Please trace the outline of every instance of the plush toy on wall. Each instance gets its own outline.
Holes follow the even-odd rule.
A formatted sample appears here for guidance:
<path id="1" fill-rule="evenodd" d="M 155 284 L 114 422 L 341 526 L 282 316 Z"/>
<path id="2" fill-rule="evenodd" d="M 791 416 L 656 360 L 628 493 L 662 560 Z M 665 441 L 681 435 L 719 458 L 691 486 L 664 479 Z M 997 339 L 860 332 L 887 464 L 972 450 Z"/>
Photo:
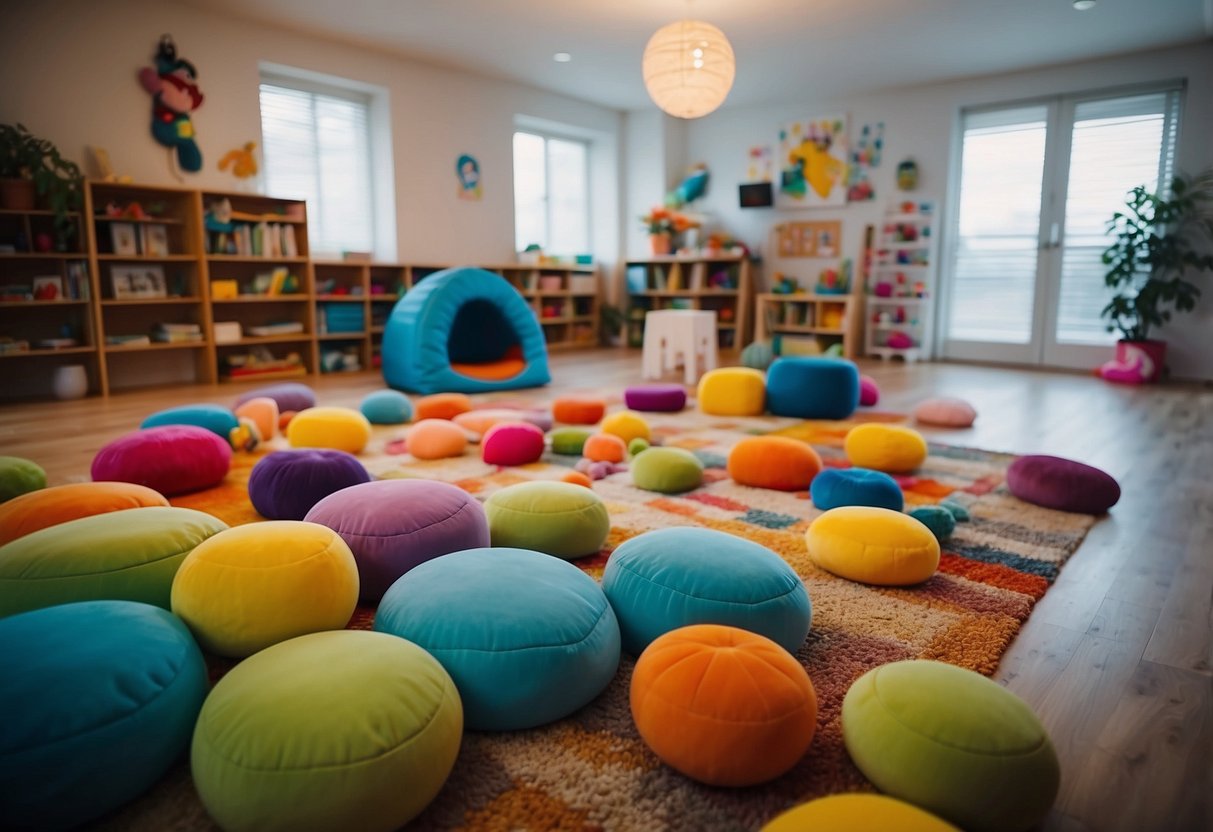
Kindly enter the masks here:
<path id="1" fill-rule="evenodd" d="M 202 157 L 197 145 L 190 114 L 202 104 L 204 97 L 196 84 L 197 72 L 192 63 L 178 57 L 175 45 L 170 35 L 162 35 L 155 59 L 155 67 L 143 67 L 139 73 L 139 80 L 146 91 L 153 96 L 153 113 L 151 130 L 156 141 L 175 152 L 178 165 L 184 171 L 197 172 L 202 168 Z"/>

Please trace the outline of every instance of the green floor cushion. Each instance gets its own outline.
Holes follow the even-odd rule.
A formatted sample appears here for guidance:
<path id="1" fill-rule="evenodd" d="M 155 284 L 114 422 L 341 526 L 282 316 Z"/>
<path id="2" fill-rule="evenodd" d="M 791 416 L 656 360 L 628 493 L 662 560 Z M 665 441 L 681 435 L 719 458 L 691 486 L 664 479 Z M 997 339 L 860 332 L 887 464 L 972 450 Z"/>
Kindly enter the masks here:
<path id="1" fill-rule="evenodd" d="M 605 506 L 599 496 L 589 489 L 566 482 L 532 481 L 509 486 L 492 494 L 484 503 L 492 546 L 528 549 L 567 559 L 573 559 L 600 552 L 610 529 L 610 520 Z"/>
<path id="2" fill-rule="evenodd" d="M 44 470 L 34 462 L 23 458 L 8 456 L 0 456 L 0 503 L 47 486 L 47 476 Z"/>
<path id="3" fill-rule="evenodd" d="M 699 487 L 702 483 L 704 466 L 702 462 L 691 452 L 681 448 L 667 447 L 651 447 L 637 454 L 630 465 L 633 481 L 637 488 L 660 493 L 682 493 Z"/>

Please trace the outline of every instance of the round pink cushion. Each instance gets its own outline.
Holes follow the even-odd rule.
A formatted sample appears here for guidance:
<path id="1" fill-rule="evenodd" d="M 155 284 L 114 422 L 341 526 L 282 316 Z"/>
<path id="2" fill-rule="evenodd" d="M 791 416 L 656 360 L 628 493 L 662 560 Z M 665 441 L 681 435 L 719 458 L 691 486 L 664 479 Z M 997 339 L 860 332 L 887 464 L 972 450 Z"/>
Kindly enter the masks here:
<path id="1" fill-rule="evenodd" d="M 1023 501 L 1036 505 L 1062 511 L 1095 515 L 1102 515 L 1119 501 L 1121 491 L 1117 481 L 1104 471 L 1076 461 L 1045 455 L 1031 455 L 1017 458 L 1007 469 L 1006 482 L 1012 494 Z"/>
<path id="2" fill-rule="evenodd" d="M 916 421 L 925 424 L 948 427 L 968 427 L 972 425 L 977 415 L 976 410 L 966 401 L 956 398 L 933 398 L 920 403 L 915 409 L 913 414 Z"/>
<path id="3" fill-rule="evenodd" d="M 533 463 L 541 457 L 544 450 L 544 432 L 530 423 L 514 422 L 497 424 L 491 428 L 483 436 L 481 446 L 482 459 L 485 463 L 502 466 L 512 466 Z"/>
<path id="4" fill-rule="evenodd" d="M 878 403 L 880 392 L 875 380 L 865 375 L 861 375 L 860 380 L 860 406 L 873 406 Z"/>
<path id="5" fill-rule="evenodd" d="M 92 461 L 91 474 L 93 481 L 111 481 L 128 482 L 146 486 L 168 497 L 215 486 L 225 477 L 230 467 L 232 451 L 229 444 L 211 431 L 190 425 L 167 425 L 142 430 L 120 437 L 102 448 Z"/>

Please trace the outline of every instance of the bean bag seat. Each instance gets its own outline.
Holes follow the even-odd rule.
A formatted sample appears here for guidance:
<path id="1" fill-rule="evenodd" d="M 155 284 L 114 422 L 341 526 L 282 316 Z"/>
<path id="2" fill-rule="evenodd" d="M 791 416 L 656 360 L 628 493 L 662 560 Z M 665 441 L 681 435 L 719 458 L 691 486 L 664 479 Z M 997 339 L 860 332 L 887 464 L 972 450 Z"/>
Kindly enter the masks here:
<path id="1" fill-rule="evenodd" d="M 486 516 L 480 503 L 460 488 L 437 480 L 379 480 L 350 487 L 322 499 L 305 517 L 305 521 L 326 526 L 337 532 L 351 549 L 358 566 L 361 600 L 368 604 L 376 603 L 395 580 L 422 562 L 460 550 L 488 546 L 490 539 Z"/>
<path id="2" fill-rule="evenodd" d="M 426 460 L 439 459 L 460 456 L 465 452 L 468 442 L 467 433 L 455 423 L 445 419 L 431 419 L 418 420 L 409 430 L 406 436 L 407 451 L 417 459 Z"/>
<path id="3" fill-rule="evenodd" d="M 1048 455 L 1031 455 L 1017 458 L 1008 468 L 1006 478 L 1008 488 L 1013 495 L 1028 503 L 1061 511 L 1097 515 L 1105 514 L 1120 499 L 1120 488 L 1115 479 L 1100 469 L 1075 461 Z"/>
<path id="4" fill-rule="evenodd" d="M 440 791 L 454 764 L 461 743 L 463 722 L 459 696 L 447 672 L 424 650 L 402 639 L 367 631 L 336 631 L 306 635 L 270 647 L 239 663 L 216 684 L 200 712 L 191 748 L 190 769 L 204 807 L 222 828 L 234 832 L 354 829 L 381 832 L 398 829 L 420 813 Z"/>
<path id="5" fill-rule="evenodd" d="M 614 613 L 596 582 L 573 564 L 537 552 L 512 548 L 478 548 L 447 555 L 418 566 L 389 588 L 375 616 L 374 629 L 410 640 L 432 654 L 452 676 L 463 703 L 466 724 L 469 729 L 498 731 L 531 728 L 566 716 L 592 701 L 614 677 L 620 658 L 619 628 Z"/>
<path id="6" fill-rule="evenodd" d="M 604 419 L 601 426 L 601 432 L 619 437 L 625 445 L 636 438 L 650 439 L 650 427 L 645 419 L 638 414 L 625 410 L 611 414 Z"/>
<path id="7" fill-rule="evenodd" d="M 269 646 L 306 633 L 345 628 L 356 606 L 359 593 L 358 569 L 348 545 L 335 531 L 317 524 L 294 521 L 271 521 L 230 528 L 199 544 L 183 561 L 172 583 L 171 610 L 186 623 L 203 649 L 217 655 L 241 659 Z"/>
<path id="8" fill-rule="evenodd" d="M 824 511 L 844 506 L 870 506 L 901 512 L 904 506 L 904 495 L 898 483 L 888 474 L 863 468 L 836 469 L 830 468 L 822 471 L 814 478 L 810 487 L 810 498 L 815 507 Z"/>
<path id="9" fill-rule="evenodd" d="M 421 394 L 444 392 L 474 393 L 539 386 L 550 382 L 546 341 L 541 327 L 527 301 L 505 279 L 483 269 L 464 267 L 433 273 L 399 300 L 386 323 L 382 346 L 383 374 L 388 386 Z"/>
<path id="10" fill-rule="evenodd" d="M 284 382 L 255 389 L 242 395 L 236 400 L 234 408 L 238 408 L 250 400 L 263 397 L 272 399 L 277 403 L 280 413 L 296 413 L 316 406 L 316 399 L 314 391 L 305 384 L 294 382 Z"/>
<path id="11" fill-rule="evenodd" d="M 662 493 L 682 493 L 699 487 L 702 483 L 704 466 L 697 456 L 684 449 L 672 447 L 647 448 L 634 458 L 631 465 L 631 472 L 634 485 L 640 489 Z"/>
<path id="12" fill-rule="evenodd" d="M 513 466 L 530 464 L 539 460 L 544 450 L 544 432 L 534 425 L 524 422 L 511 422 L 495 425 L 481 438 L 481 458 L 487 464 L 502 466 Z"/>
<path id="13" fill-rule="evenodd" d="M 629 410 L 644 412 L 679 412 L 685 408 L 687 400 L 686 388 L 677 384 L 647 384 L 625 388 L 624 403 Z"/>
<path id="14" fill-rule="evenodd" d="M 302 449 L 271 452 L 260 459 L 253 468 L 248 481 L 248 493 L 253 506 L 263 517 L 273 520 L 302 520 L 315 504 L 325 497 L 344 488 L 371 481 L 371 475 L 355 457 L 343 451 L 327 449 Z"/>
<path id="15" fill-rule="evenodd" d="M 209 514 L 185 508 L 169 507 L 148 507 L 135 510 L 100 514 L 64 522 L 26 535 L 0 547 L 0 617 L 49 606 L 87 600 L 131 600 L 169 609 L 172 580 L 185 556 L 206 539 L 227 528 L 226 524 Z"/>
<path id="16" fill-rule="evenodd" d="M 817 517 L 805 532 L 809 556 L 817 566 L 831 573 L 850 580 L 876 585 L 899 586 L 921 583 L 934 575 L 940 560 L 940 544 L 929 529 L 917 520 L 899 512 L 881 508 L 849 506 L 832 509 Z"/>
<path id="17" fill-rule="evenodd" d="M 551 433 L 551 451 L 556 454 L 572 456 L 581 456 L 587 441 L 592 435 L 590 431 L 579 428 L 560 428 Z"/>
<path id="18" fill-rule="evenodd" d="M 1006 689 L 979 674 L 941 662 L 914 660 L 889 663 L 870 670 L 854 682 L 844 698 L 841 715 L 845 744 L 854 763 L 882 792 L 920 807 L 972 832 L 1020 832 L 1036 826 L 1047 814 L 1058 792 L 1060 775 L 1058 759 L 1047 733 L 1029 706 Z"/>
<path id="19" fill-rule="evenodd" d="M 804 832 L 808 830 L 845 830 L 849 832 L 888 832 L 893 829 L 899 832 L 962 832 L 958 828 L 910 804 L 883 795 L 864 793 L 851 793 L 819 798 L 785 811 L 763 826 L 761 832 Z"/>
<path id="20" fill-rule="evenodd" d="M 8 670 L 0 690 L 0 707 L 7 716 L 0 730 L 0 825 L 7 829 L 67 829 L 86 823 L 132 800 L 153 786 L 187 747 L 208 686 L 204 659 L 184 625 L 167 611 L 143 604 L 120 601 L 94 601 L 62 605 L 0 619 L 0 660 Z"/>
<path id="21" fill-rule="evenodd" d="M 758 416 L 763 414 L 766 408 L 766 376 L 758 370 L 742 367 L 730 367 L 710 370 L 700 379 L 697 391 L 698 408 L 706 414 L 722 416 Z"/>
<path id="22" fill-rule="evenodd" d="M 47 486 L 47 477 L 45 471 L 34 462 L 23 458 L 8 456 L 0 456 L 0 504 L 4 502 Z"/>
<path id="23" fill-rule="evenodd" d="M 366 395 L 360 403 L 359 410 L 371 424 L 392 425 L 407 423 L 412 419 L 413 410 L 411 402 L 404 394 L 394 390 L 386 389 L 372 392 Z"/>
<path id="24" fill-rule="evenodd" d="M 935 505 L 921 506 L 909 512 L 909 516 L 920 522 L 930 530 L 937 540 L 942 541 L 951 536 L 954 530 L 957 521 L 955 516 L 946 508 Z"/>
<path id="25" fill-rule="evenodd" d="M 798 650 L 810 630 L 811 602 L 802 582 L 786 561 L 764 546 L 739 537 L 709 529 L 679 527 L 654 530 L 628 540 L 614 550 L 603 573 L 602 588 L 619 618 L 624 650 L 638 656 L 657 636 L 690 624 L 711 623 L 737 627 L 768 637 L 790 652 Z"/>
<path id="26" fill-rule="evenodd" d="M 879 402 L 880 391 L 876 381 L 870 377 L 865 375 L 861 375 L 860 380 L 860 406 L 874 406 Z"/>
<path id="27" fill-rule="evenodd" d="M 370 422 L 360 412 L 340 407 L 315 407 L 298 413 L 287 426 L 287 437 L 291 446 L 297 448 L 328 448 L 356 454 L 362 451 L 371 438 L 372 432 Z"/>
<path id="28" fill-rule="evenodd" d="M 593 398 L 568 396 L 559 398 L 554 401 L 552 408 L 554 422 L 577 425 L 593 425 L 602 420 L 606 407 L 606 401 L 601 398 Z"/>
<path id="29" fill-rule="evenodd" d="M 235 409 L 234 414 L 238 420 L 245 419 L 251 421 L 257 428 L 261 440 L 267 441 L 273 438 L 277 432 L 280 415 L 276 401 L 268 397 L 258 397 L 247 401 Z"/>
<path id="30" fill-rule="evenodd" d="M 587 438 L 583 444 L 582 452 L 587 459 L 596 462 L 621 463 L 626 457 L 627 449 L 625 442 L 614 434 L 598 433 Z"/>
<path id="31" fill-rule="evenodd" d="M 162 495 L 146 487 L 130 483 L 114 482 L 92 482 L 62 485 L 31 492 L 0 505 L 0 546 L 33 532 L 79 518 L 121 510 L 154 506 L 166 507 L 170 504 Z"/>
<path id="32" fill-rule="evenodd" d="M 771 365 L 767 375 L 767 407 L 774 415 L 811 419 L 845 419 L 853 413 L 860 401 L 860 382 L 858 369 L 854 363 L 846 359 L 806 356 L 792 356 L 779 358 Z"/>
<path id="33" fill-rule="evenodd" d="M 806 753 L 815 733 L 818 707 L 815 690 L 804 666 L 771 639 L 734 627 L 702 624 L 676 629 L 657 638 L 639 657 L 630 683 L 630 708 L 640 737 L 664 763 L 693 779 L 714 786 L 752 786 L 772 780 L 791 769 Z"/>
<path id="34" fill-rule="evenodd" d="M 761 371 L 766 371 L 774 361 L 776 357 L 773 347 L 770 343 L 754 341 L 741 350 L 740 361 L 743 366 Z"/>
<path id="35" fill-rule="evenodd" d="M 926 461 L 928 451 L 926 442 L 922 435 L 913 429 L 897 426 L 878 424 L 864 424 L 851 429 L 844 439 L 844 452 L 853 466 L 893 473 L 909 473 Z"/>
<path id="36" fill-rule="evenodd" d="M 608 513 L 601 499 L 586 488 L 563 482 L 533 481 L 509 486 L 494 493 L 484 503 L 492 547 L 528 549 L 572 560 L 601 551 L 610 528 Z"/>
<path id="37" fill-rule="evenodd" d="M 92 461 L 91 476 L 94 481 L 118 481 L 143 485 L 168 497 L 209 488 L 219 484 L 229 472 L 232 454 L 230 443 L 208 430 L 191 425 L 172 425 L 141 430 L 120 437 L 101 448 Z"/>
<path id="38" fill-rule="evenodd" d="M 815 450 L 806 443 L 784 437 L 770 436 L 758 436 L 740 440 L 730 451 L 727 462 L 727 468 L 730 476 L 737 484 L 761 488 L 790 491 L 807 489 L 821 470 L 822 462 Z"/>
<path id="39" fill-rule="evenodd" d="M 473 404 L 470 398 L 462 393 L 436 393 L 418 399 L 416 403 L 416 416 L 417 420 L 430 419 L 443 419 L 450 420 L 461 414 L 472 410 Z"/>
<path id="40" fill-rule="evenodd" d="M 913 414 L 916 421 L 925 424 L 938 426 L 964 428 L 972 425 L 976 418 L 976 411 L 971 404 L 961 399 L 955 398 L 941 397 L 927 400 L 915 407 Z"/>
<path id="41" fill-rule="evenodd" d="M 144 429 L 169 425 L 191 425 L 208 430 L 228 442 L 232 431 L 239 427 L 239 422 L 234 412 L 215 404 L 195 404 L 162 410 L 145 418 L 139 427 Z"/>

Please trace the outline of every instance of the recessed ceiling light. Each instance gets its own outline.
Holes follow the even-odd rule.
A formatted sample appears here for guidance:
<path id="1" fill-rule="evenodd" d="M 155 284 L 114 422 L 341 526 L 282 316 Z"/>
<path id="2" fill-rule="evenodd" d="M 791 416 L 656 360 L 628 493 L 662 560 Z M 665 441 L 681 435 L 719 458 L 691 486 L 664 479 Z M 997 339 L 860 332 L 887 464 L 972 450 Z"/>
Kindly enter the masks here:
<path id="1" fill-rule="evenodd" d="M 553 55 L 553 60 L 557 62 L 570 62 L 572 58 L 571 54 L 566 52 L 558 52 Z"/>
<path id="2" fill-rule="evenodd" d="M 1083 11 L 1093 8 L 1096 4 L 1096 0 L 1073 0 L 1073 6 L 1076 10 Z"/>

